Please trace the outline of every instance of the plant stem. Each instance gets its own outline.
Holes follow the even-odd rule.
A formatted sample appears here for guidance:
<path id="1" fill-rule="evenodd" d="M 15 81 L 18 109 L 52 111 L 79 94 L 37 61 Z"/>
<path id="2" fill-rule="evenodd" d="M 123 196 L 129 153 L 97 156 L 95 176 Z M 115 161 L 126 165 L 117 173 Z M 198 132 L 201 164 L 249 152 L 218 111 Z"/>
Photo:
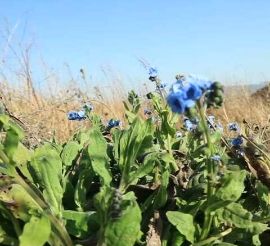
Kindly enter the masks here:
<path id="1" fill-rule="evenodd" d="M 202 103 L 198 102 L 197 105 L 202 125 L 206 143 L 208 148 L 210 151 L 210 156 L 207 156 L 207 202 L 209 202 L 210 197 L 214 194 L 215 190 L 213 185 L 214 175 L 214 169 L 213 162 L 210 158 L 214 153 L 214 149 L 211 140 L 209 131 L 205 117 L 204 109 L 201 104 Z M 213 220 L 214 215 L 210 213 L 211 214 L 207 213 L 204 220 L 202 231 L 200 236 L 200 240 L 206 239 L 210 231 Z"/>
<path id="2" fill-rule="evenodd" d="M 225 236 L 230 233 L 231 233 L 232 229 L 233 228 L 228 228 L 228 229 L 218 234 L 207 239 L 197 243 L 193 244 L 193 246 L 199 246 L 208 245 L 218 239 Z"/>

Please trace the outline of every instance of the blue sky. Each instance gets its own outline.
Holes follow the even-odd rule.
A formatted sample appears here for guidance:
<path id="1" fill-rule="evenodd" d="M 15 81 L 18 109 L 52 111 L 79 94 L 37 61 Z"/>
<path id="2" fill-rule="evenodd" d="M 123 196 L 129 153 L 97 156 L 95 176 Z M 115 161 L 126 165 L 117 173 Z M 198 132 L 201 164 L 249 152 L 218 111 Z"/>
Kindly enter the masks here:
<path id="1" fill-rule="evenodd" d="M 101 81 L 106 79 L 101 72 L 103 68 L 112 70 L 121 75 L 126 82 L 132 84 L 145 79 L 146 72 L 137 59 L 141 57 L 146 59 L 159 69 L 161 78 L 169 82 L 174 80 L 175 74 L 183 72 L 203 75 L 209 78 L 227 82 L 259 82 L 263 80 L 270 80 L 270 71 L 269 67 L 270 55 L 270 1 L 264 0 L 188 0 L 163 0 L 135 0 L 131 1 L 125 0 L 64 0 L 1 0 L 0 19 L 2 25 L 7 19 L 11 27 L 17 26 L 12 42 L 16 43 L 21 37 L 25 40 L 34 39 L 33 56 L 33 69 L 37 76 L 41 76 L 39 62 L 40 56 L 48 64 L 60 73 L 65 71 L 64 64 L 68 63 L 73 73 L 77 75 L 80 68 L 84 68 L 88 75 L 95 81 Z M 5 44 L 4 40 L 0 38 L 0 52 L 3 52 Z M 11 56 L 9 52 L 6 58 Z"/>

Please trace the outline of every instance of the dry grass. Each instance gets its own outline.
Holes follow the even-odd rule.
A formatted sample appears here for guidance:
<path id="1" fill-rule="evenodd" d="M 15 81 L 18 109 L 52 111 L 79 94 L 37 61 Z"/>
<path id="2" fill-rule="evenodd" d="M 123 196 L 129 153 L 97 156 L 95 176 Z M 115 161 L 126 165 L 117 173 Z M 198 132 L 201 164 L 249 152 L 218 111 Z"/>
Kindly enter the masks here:
<path id="1" fill-rule="evenodd" d="M 0 88 L 0 94 L 9 112 L 21 121 L 29 139 L 31 139 L 35 142 L 43 140 L 48 140 L 54 137 L 60 141 L 64 141 L 68 139 L 76 129 L 81 127 L 86 123 L 67 121 L 67 111 L 80 109 L 83 103 L 90 102 L 94 103 L 95 110 L 105 121 L 111 118 L 123 119 L 124 115 L 124 109 L 122 101 L 126 99 L 127 92 L 124 88 L 119 80 L 113 80 L 112 85 L 105 88 L 93 87 L 89 87 L 88 94 L 79 89 L 79 82 L 73 81 L 66 86 L 60 86 L 54 83 L 54 89 L 49 83 L 47 92 L 38 92 L 30 85 L 23 81 L 18 87 L 11 86 L 8 82 L 2 82 Z M 241 122 L 245 120 L 252 123 L 257 123 L 263 126 L 268 124 L 270 110 L 270 106 L 263 97 L 251 97 L 251 93 L 244 87 L 226 88 L 224 106 L 220 109 L 214 110 L 213 114 L 217 115 L 223 124 L 233 121 Z M 145 93 L 147 89 L 141 90 L 141 94 Z"/>

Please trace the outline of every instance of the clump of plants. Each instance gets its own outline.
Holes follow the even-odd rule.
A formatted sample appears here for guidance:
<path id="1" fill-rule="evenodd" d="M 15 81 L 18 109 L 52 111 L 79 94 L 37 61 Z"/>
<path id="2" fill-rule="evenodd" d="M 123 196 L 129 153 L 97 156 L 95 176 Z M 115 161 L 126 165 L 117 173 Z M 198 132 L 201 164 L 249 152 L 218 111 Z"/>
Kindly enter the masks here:
<path id="1" fill-rule="evenodd" d="M 82 110 L 68 113 L 68 120 L 89 120 L 91 124 L 90 128 L 80 129 L 67 143 L 59 144 L 55 139 L 30 150 L 23 145 L 24 132 L 6 114 L 0 114 L 1 141 L 0 146 L 0 245 L 38 246 L 43 245 L 91 245 L 126 246 L 151 244 L 154 239 L 160 245 L 221 245 L 266 245 L 270 218 L 269 201 L 269 160 L 268 153 L 260 143 L 260 139 L 256 138 L 236 123 L 230 124 L 226 130 L 215 117 L 207 114 L 209 108 L 222 106 L 223 99 L 223 88 L 220 83 L 197 77 L 178 75 L 169 92 L 159 78 L 156 68 L 149 68 L 149 79 L 156 84 L 156 91 L 147 94 L 147 109 L 142 109 L 142 99 L 133 91 L 129 93 L 128 100 L 124 102 L 126 121 L 122 124 L 118 119 L 112 119 L 105 124 L 90 104 L 85 105 Z M 230 131 L 229 138 L 224 136 L 224 131 Z M 144 117 L 140 116 L 144 110 Z"/>

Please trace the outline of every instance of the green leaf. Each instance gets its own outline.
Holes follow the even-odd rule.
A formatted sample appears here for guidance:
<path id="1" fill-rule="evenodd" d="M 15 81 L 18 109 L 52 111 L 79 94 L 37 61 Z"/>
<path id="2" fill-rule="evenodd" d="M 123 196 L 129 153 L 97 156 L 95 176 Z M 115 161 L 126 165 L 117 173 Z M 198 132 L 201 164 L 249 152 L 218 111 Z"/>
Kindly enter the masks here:
<path id="1" fill-rule="evenodd" d="M 62 185 L 61 185 L 63 177 L 62 176 L 62 161 L 57 151 L 49 144 L 45 144 L 45 145 L 41 147 L 36 149 L 31 162 L 29 166 L 29 170 L 32 175 L 33 179 L 40 185 L 43 190 L 43 194 L 46 200 L 50 205 L 53 212 L 57 214 L 61 213 L 62 207 L 62 199 L 64 191 Z"/>
<path id="2" fill-rule="evenodd" d="M 13 159 L 16 164 L 16 167 L 19 168 L 23 175 L 29 179 L 32 183 L 33 180 L 27 166 L 28 163 L 31 159 L 32 154 L 30 150 L 29 150 L 21 143 L 19 143 L 15 152 L 14 151 Z"/>
<path id="3" fill-rule="evenodd" d="M 8 156 L 11 161 L 16 150 L 19 142 L 24 136 L 23 130 L 16 124 L 10 120 L 10 118 L 6 115 L 0 115 L 0 128 L 2 128 L 3 127 L 6 132 L 6 135 L 4 143 L 5 151 L 6 155 Z"/>
<path id="4" fill-rule="evenodd" d="M 246 171 L 242 170 L 243 171 L 234 171 L 227 173 L 221 181 L 221 187 L 217 190 L 216 195 L 217 198 L 222 200 L 225 201 L 236 201 L 239 199 L 245 188 L 244 183 L 244 181 L 246 177 Z"/>
<path id="5" fill-rule="evenodd" d="M 257 179 L 256 186 L 257 193 L 259 200 L 259 201 L 264 213 L 267 215 L 268 214 L 270 210 L 269 206 L 270 202 L 270 196 L 269 189 L 258 180 Z"/>
<path id="6" fill-rule="evenodd" d="M 149 157 L 146 157 L 146 158 L 143 163 L 138 168 L 138 169 L 131 174 L 130 173 L 130 178 L 129 183 L 132 184 L 137 182 L 137 180 L 143 177 L 152 171 L 155 166 L 156 161 L 156 157 L 154 156 L 149 155 Z"/>
<path id="7" fill-rule="evenodd" d="M 109 185 L 112 179 L 111 174 L 109 170 L 108 158 L 107 153 L 107 145 L 106 141 L 99 130 L 95 128 L 93 128 L 90 132 L 90 142 L 88 148 L 88 152 L 91 160 L 91 164 L 94 171 L 96 173 L 100 176 L 102 180 L 104 185 Z"/>
<path id="8" fill-rule="evenodd" d="M 64 147 L 62 151 L 61 156 L 63 163 L 66 166 L 71 166 L 74 159 L 75 159 L 79 152 L 82 148 L 82 146 L 76 142 L 74 141 L 69 141 Z"/>
<path id="9" fill-rule="evenodd" d="M 96 219 L 97 219 L 96 212 L 92 211 L 85 212 L 81 212 L 69 210 L 65 210 L 63 213 L 63 218 L 67 220 L 66 226 L 67 230 L 70 234 L 79 238 L 84 238 L 89 235 L 94 233 L 98 229 L 98 225 Z"/>
<path id="10" fill-rule="evenodd" d="M 114 219 L 110 219 L 107 224 L 105 229 L 104 236 L 104 245 L 117 246 L 133 246 L 139 238 L 141 234 L 140 230 L 141 214 L 140 208 L 135 200 L 135 196 L 133 195 L 133 199 L 130 201 L 123 201 L 128 204 L 124 210 L 123 208 L 121 217 L 115 220 Z"/>
<path id="11" fill-rule="evenodd" d="M 20 246 L 28 246 L 33 245 L 38 246 L 42 246 L 48 241 L 51 231 L 51 225 L 49 220 L 45 215 L 40 218 L 33 216 L 32 216 L 29 222 L 25 224 L 22 234 L 19 238 L 20 242 Z"/>
<path id="12" fill-rule="evenodd" d="M 221 209 L 216 210 L 216 215 L 219 221 L 221 221 L 225 223 L 230 223 L 234 225 L 235 227 L 244 229 L 248 232 L 255 235 L 255 234 L 259 234 L 266 230 L 268 228 L 266 224 L 264 224 L 257 222 L 253 222 L 252 219 L 253 215 L 241 206 L 243 205 L 236 203 L 232 203 Z"/>
<path id="13" fill-rule="evenodd" d="M 153 144 L 152 142 L 153 136 L 153 126 L 150 120 L 144 121 L 137 117 L 131 124 L 129 129 L 122 131 L 121 137 L 118 134 L 119 143 L 115 146 L 114 151 L 119 153 L 115 155 L 119 157 L 118 163 L 119 161 L 119 166 L 122 173 L 122 179 L 126 185 L 128 185 L 129 175 L 135 164 L 138 157 L 145 154 L 147 150 L 151 148 Z"/>
<path id="14" fill-rule="evenodd" d="M 78 207 L 78 210 L 83 210 L 86 204 L 87 194 L 88 189 L 92 179 L 92 175 L 90 171 L 87 169 L 82 169 L 84 170 L 80 170 L 78 180 L 75 189 L 74 198 L 75 202 Z"/>
<path id="15" fill-rule="evenodd" d="M 168 195 L 167 192 L 167 187 L 169 183 L 169 178 L 170 174 L 168 170 L 164 170 L 161 177 L 161 184 L 160 186 L 157 194 L 154 201 L 154 207 L 156 208 L 160 208 L 164 206 L 166 204 Z"/>
<path id="16" fill-rule="evenodd" d="M 188 241 L 192 243 L 194 242 L 195 232 L 195 227 L 193 221 L 193 216 L 189 214 L 181 213 L 183 212 L 173 211 L 168 211 L 166 214 L 167 217 L 171 224 L 173 224 L 181 234 L 185 236 Z"/>

